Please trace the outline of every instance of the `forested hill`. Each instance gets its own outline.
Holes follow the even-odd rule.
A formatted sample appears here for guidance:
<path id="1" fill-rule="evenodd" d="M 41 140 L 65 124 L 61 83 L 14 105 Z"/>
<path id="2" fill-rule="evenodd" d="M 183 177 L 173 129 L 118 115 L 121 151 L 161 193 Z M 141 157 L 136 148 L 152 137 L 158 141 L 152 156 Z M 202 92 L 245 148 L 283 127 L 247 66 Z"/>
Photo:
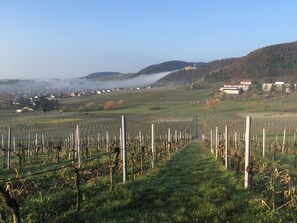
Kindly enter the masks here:
<path id="1" fill-rule="evenodd" d="M 138 75 L 143 74 L 151 74 L 164 72 L 178 70 L 182 69 L 188 66 L 192 66 L 195 64 L 197 67 L 205 63 L 198 63 L 179 61 L 168 61 L 159 64 L 155 64 L 147 67 L 141 70 L 137 73 Z"/>
<path id="2" fill-rule="evenodd" d="M 236 58 L 232 58 L 228 59 L 218 60 L 206 63 L 200 63 L 200 66 L 197 66 L 197 69 L 187 70 L 184 69 L 173 72 L 157 81 L 154 85 L 157 86 L 161 85 L 178 84 L 188 84 L 194 82 L 203 82 L 204 80 L 205 74 L 214 72 L 218 72 L 222 69 L 233 63 L 234 61 L 239 60 Z"/>
<path id="3" fill-rule="evenodd" d="M 274 45 L 258 49 L 239 59 L 235 61 L 228 66 L 223 68 L 219 71 L 215 72 L 211 72 L 206 75 L 205 79 L 211 81 L 225 80 L 226 81 L 235 81 L 246 78 L 251 79 L 255 81 L 272 81 L 279 80 L 288 81 L 297 79 L 297 42 Z"/>
<path id="4" fill-rule="evenodd" d="M 291 43 L 287 43 L 269 46 L 255 50 L 243 57 L 219 60 L 206 63 L 200 63 L 196 70 L 181 70 L 173 72 L 170 74 L 157 81 L 154 85 L 185 84 L 196 82 L 222 82 L 220 81 L 229 82 L 237 82 L 243 79 L 249 79 L 260 82 L 267 81 L 277 81 L 275 80 L 284 81 L 297 80 L 297 42 L 293 42 Z"/>

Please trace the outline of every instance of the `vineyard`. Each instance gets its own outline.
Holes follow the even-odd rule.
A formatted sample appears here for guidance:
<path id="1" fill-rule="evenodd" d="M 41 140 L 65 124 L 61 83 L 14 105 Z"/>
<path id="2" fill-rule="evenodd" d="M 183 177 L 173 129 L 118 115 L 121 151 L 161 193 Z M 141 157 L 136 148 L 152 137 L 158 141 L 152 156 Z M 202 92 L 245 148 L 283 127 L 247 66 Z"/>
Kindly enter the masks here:
<path id="1" fill-rule="evenodd" d="M 145 90 L 137 95 L 128 91 L 120 94 L 98 96 L 99 103 L 103 103 L 112 97 L 116 100 L 123 99 L 126 104 L 123 109 L 107 111 L 103 110 L 88 112 L 60 111 L 24 113 L 0 112 L 0 164 L 1 168 L 0 183 L 0 222 L 248 222 L 296 222 L 296 189 L 297 148 L 296 137 L 297 121 L 296 113 L 290 112 L 261 111 L 260 104 L 253 113 L 244 107 L 248 102 L 224 101 L 216 113 L 207 110 L 202 102 L 209 96 L 209 90 L 203 89 L 199 95 L 194 91 L 184 89 L 167 90 L 156 89 L 152 92 Z M 89 102 L 95 97 L 76 99 L 65 99 L 65 104 L 76 107 Z M 246 134 L 246 116 L 251 117 L 251 125 L 250 134 Z M 275 109 L 280 104 L 271 100 L 271 108 Z M 156 105 L 160 110 L 150 110 Z M 250 155 L 246 155 L 247 144 Z M 122 114 L 126 120 L 123 126 Z"/>
<path id="2" fill-rule="evenodd" d="M 205 138 L 205 142 L 206 146 L 216 159 L 228 170 L 233 172 L 239 185 L 243 185 L 259 195 L 255 197 L 264 209 L 269 212 L 276 214 L 283 214 L 277 217 L 286 221 L 293 222 L 297 219 L 290 215 L 285 218 L 286 213 L 296 212 L 297 197 L 295 189 L 297 185 L 296 179 L 297 157 L 296 126 L 296 114 L 273 113 L 267 114 L 250 114 L 252 126 L 249 130 L 251 133 L 247 135 L 247 131 L 248 122 L 245 122 L 244 114 L 225 114 L 221 113 L 215 117 L 205 113 L 203 125 L 207 132 Z"/>
<path id="3" fill-rule="evenodd" d="M 200 117 L 203 129 L 205 132 L 209 132 L 210 128 L 214 130 L 216 126 L 217 127 L 222 130 L 224 129 L 225 125 L 228 125 L 230 131 L 233 132 L 244 133 L 245 129 L 245 117 L 250 116 L 253 121 L 252 130 L 251 130 L 254 137 L 262 135 L 263 128 L 266 128 L 267 133 L 266 134 L 273 137 L 277 136 L 282 137 L 284 129 L 290 134 L 286 135 L 293 140 L 292 136 L 293 136 L 297 129 L 297 113 L 283 113 L 279 112 L 269 113 L 248 113 L 223 112 L 219 113 L 202 113 L 199 115 Z"/>
<path id="4" fill-rule="evenodd" d="M 112 115 L 80 114 L 62 114 L 55 113 L 55 120 L 50 117 L 35 117 L 28 115 L 26 119 L 11 115 L 7 125 L 1 125 L 1 150 L 0 163 L 2 168 L 1 175 L 3 199 L 1 203 L 1 219 L 5 222 L 20 222 L 20 218 L 24 222 L 50 222 L 54 217 L 61 220 L 73 217 L 74 213 L 79 213 L 83 207 L 92 196 L 103 191 L 112 191 L 126 180 L 133 181 L 147 174 L 155 168 L 160 167 L 191 140 L 195 133 L 194 125 L 196 117 L 192 116 L 180 116 L 173 114 L 169 114 L 142 116 L 127 116 L 125 139 L 127 150 L 126 169 L 123 160 L 123 140 L 121 116 Z M 122 173 L 125 168 L 127 172 L 126 177 Z M 152 136 L 152 124 L 154 128 L 154 136 Z"/>

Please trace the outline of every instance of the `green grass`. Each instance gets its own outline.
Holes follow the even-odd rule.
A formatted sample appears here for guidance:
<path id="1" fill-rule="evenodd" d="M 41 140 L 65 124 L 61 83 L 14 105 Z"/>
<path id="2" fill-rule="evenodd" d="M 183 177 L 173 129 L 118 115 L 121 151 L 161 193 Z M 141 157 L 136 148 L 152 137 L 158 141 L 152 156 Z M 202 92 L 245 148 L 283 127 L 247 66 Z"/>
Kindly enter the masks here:
<path id="1" fill-rule="evenodd" d="M 67 214 L 61 222 L 66 222 L 80 219 L 83 222 L 278 222 L 281 220 L 286 221 L 286 218 L 278 213 L 270 213 L 260 206 L 260 200 L 255 199 L 254 195 L 237 184 L 233 173 L 225 171 L 219 163 L 214 160 L 201 144 L 193 143 L 169 160 L 165 166 L 155 170 L 148 176 L 132 182 L 117 186 L 113 192 L 103 191 L 84 201 L 84 209 L 79 216 L 73 212 Z M 96 184 L 88 189 L 96 190 Z"/>

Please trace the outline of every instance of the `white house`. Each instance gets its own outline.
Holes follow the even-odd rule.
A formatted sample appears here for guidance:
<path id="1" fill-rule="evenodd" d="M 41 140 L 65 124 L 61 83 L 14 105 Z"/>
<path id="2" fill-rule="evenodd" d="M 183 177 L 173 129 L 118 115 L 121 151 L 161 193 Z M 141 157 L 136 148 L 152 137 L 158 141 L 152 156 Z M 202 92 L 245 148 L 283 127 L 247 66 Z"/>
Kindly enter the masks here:
<path id="1" fill-rule="evenodd" d="M 277 81 L 274 83 L 263 83 L 262 86 L 262 90 L 267 92 L 270 91 L 273 86 L 275 86 L 276 89 L 275 90 L 279 92 L 285 92 L 286 90 L 286 86 L 285 82 L 281 81 Z"/>
<path id="2" fill-rule="evenodd" d="M 221 91 L 227 94 L 232 95 L 238 95 L 240 93 L 240 89 L 236 87 L 221 87 L 220 90 Z"/>
<path id="3" fill-rule="evenodd" d="M 277 82 L 275 82 L 276 90 L 277 91 L 281 92 L 284 91 L 285 91 L 285 82 L 279 81 Z"/>
<path id="4" fill-rule="evenodd" d="M 224 88 L 238 88 L 238 89 L 242 88 L 242 90 L 246 92 L 247 91 L 249 90 L 250 86 L 249 85 L 241 84 L 232 84 L 234 85 L 229 84 L 228 85 L 224 85 Z"/>
<path id="5" fill-rule="evenodd" d="M 262 86 L 262 90 L 267 92 L 270 91 L 270 90 L 274 84 L 272 83 L 263 83 Z"/>

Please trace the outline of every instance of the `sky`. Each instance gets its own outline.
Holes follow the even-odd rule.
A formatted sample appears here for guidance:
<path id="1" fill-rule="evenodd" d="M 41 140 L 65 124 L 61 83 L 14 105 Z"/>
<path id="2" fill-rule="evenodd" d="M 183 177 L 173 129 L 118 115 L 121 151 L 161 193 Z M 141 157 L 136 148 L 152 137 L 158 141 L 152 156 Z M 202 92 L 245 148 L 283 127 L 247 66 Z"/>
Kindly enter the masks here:
<path id="1" fill-rule="evenodd" d="M 297 0 L 250 0 L 246 1 L 232 0 L 0 0 L 0 79 L 44 79 L 55 78 L 66 79 L 84 76 L 94 72 L 105 71 L 114 71 L 126 73 L 136 72 L 147 66 L 171 60 L 179 60 L 191 62 L 206 62 L 219 59 L 244 56 L 252 51 L 269 45 L 297 41 Z"/>

